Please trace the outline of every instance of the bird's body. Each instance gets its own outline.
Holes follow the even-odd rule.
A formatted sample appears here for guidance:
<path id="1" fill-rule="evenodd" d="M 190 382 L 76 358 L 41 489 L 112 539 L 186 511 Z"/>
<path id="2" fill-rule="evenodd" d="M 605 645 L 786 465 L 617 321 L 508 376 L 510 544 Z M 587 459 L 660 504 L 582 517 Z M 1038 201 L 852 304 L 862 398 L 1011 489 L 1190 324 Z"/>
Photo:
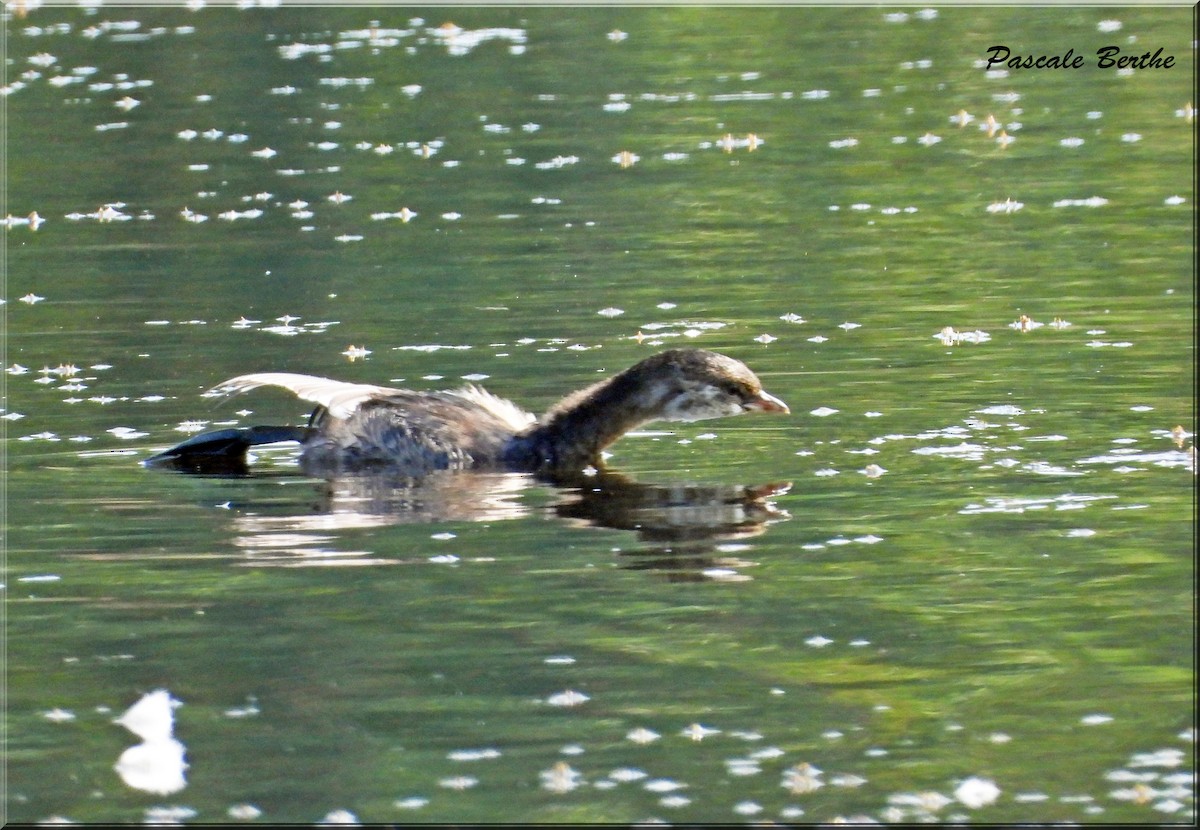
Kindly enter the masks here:
<path id="1" fill-rule="evenodd" d="M 280 386 L 318 405 L 307 427 L 255 427 L 220 430 L 199 435 L 146 461 L 150 464 L 202 470 L 209 462 L 242 458 L 249 446 L 283 440 L 300 441 L 306 469 L 328 472 L 384 467 L 413 475 L 448 469 L 493 468 L 528 472 L 575 470 L 599 463 L 601 450 L 630 430 L 653 420 L 690 421 L 733 415 L 748 411 L 789 412 L 786 404 L 765 392 L 756 376 L 742 363 L 723 355 L 699 349 L 678 349 L 659 353 L 624 371 L 566 397 L 539 419 L 507 400 L 472 385 L 453 391 L 420 392 L 289 373 L 260 373 L 238 376 L 212 389 L 210 395 L 236 394 L 264 386 Z"/>

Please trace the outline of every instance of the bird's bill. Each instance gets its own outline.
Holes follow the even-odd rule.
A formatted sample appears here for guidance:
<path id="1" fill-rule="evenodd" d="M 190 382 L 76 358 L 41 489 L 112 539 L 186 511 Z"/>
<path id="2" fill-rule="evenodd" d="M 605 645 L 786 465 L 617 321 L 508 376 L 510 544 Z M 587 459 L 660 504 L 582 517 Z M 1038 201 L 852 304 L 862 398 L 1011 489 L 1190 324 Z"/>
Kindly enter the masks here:
<path id="1" fill-rule="evenodd" d="M 773 412 L 787 414 L 791 412 L 786 403 L 765 391 L 760 391 L 757 397 L 747 402 L 744 408 L 749 411 L 764 412 Z"/>

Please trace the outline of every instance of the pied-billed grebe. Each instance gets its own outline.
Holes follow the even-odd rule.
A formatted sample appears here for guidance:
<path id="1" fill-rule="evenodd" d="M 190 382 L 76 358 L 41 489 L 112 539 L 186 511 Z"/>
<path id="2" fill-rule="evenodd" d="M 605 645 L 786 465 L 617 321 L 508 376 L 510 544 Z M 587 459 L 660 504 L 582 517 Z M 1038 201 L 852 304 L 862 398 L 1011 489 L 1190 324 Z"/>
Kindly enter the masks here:
<path id="1" fill-rule="evenodd" d="M 627 432 L 650 421 L 692 421 L 736 415 L 749 411 L 789 413 L 786 403 L 764 391 L 758 378 L 740 361 L 701 349 L 675 349 L 656 354 L 613 376 L 566 397 L 540 419 L 474 385 L 452 391 L 420 392 L 289 373 L 254 373 L 233 378 L 205 393 L 212 396 L 235 394 L 264 386 L 280 386 L 318 405 L 306 427 L 256 427 L 225 429 L 201 434 L 145 461 L 149 465 L 201 471 L 219 461 L 241 459 L 249 446 L 292 440 L 302 442 L 305 469 L 326 472 L 382 467 L 415 475 L 444 469 L 495 468 L 526 472 L 575 471 L 600 463 L 600 452 Z"/>

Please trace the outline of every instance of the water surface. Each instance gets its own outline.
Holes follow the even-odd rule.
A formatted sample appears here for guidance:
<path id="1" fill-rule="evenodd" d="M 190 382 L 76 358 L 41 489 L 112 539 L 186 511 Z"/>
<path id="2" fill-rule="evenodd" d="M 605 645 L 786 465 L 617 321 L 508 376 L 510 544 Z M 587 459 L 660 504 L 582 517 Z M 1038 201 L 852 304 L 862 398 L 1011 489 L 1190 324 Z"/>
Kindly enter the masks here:
<path id="1" fill-rule="evenodd" d="M 1194 222 L 1194 17 L 1184 8 L 133 9 L 101 6 L 6 12 L 6 332 L 8 815 L 12 821 L 607 821 L 787 821 L 1178 822 L 1194 818 Z M 478 382 L 534 411 L 663 347 L 713 348 L 746 361 L 794 414 L 649 428 L 613 446 L 612 475 L 558 484 L 502 474 L 324 482 L 303 477 L 287 447 L 260 452 L 249 478 L 189 477 L 142 469 L 137 461 L 206 427 L 303 421 L 307 406 L 269 390 L 222 403 L 199 395 L 231 375 L 276 369 L 427 389 Z M 987 73 L 979 63 L 996 41 L 1034 51 L 1165 48 L 1173 70 Z M 113 721 L 143 698 L 152 714 Z"/>

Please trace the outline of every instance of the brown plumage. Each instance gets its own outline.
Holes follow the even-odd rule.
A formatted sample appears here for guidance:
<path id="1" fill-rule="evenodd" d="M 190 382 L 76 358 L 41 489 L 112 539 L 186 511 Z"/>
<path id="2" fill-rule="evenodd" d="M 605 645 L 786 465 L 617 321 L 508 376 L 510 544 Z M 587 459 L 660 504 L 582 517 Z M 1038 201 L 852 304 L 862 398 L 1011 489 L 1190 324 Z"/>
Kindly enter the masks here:
<path id="1" fill-rule="evenodd" d="M 613 376 L 565 397 L 539 420 L 510 402 L 472 385 L 454 391 L 421 392 L 286 373 L 262 373 L 238 376 L 209 391 L 208 395 L 230 395 L 269 385 L 282 387 L 318 405 L 307 427 L 257 427 L 221 430 L 202 434 L 147 460 L 148 464 L 198 470 L 213 466 L 212 462 L 242 459 L 248 446 L 285 440 L 301 441 L 305 469 L 321 473 L 380 467 L 415 475 L 442 469 L 492 468 L 520 471 L 574 471 L 600 463 L 600 452 L 628 431 L 651 421 L 693 421 L 757 411 L 788 413 L 786 404 L 765 392 L 757 377 L 741 362 L 717 353 L 696 349 L 675 349 L 656 354 Z"/>

